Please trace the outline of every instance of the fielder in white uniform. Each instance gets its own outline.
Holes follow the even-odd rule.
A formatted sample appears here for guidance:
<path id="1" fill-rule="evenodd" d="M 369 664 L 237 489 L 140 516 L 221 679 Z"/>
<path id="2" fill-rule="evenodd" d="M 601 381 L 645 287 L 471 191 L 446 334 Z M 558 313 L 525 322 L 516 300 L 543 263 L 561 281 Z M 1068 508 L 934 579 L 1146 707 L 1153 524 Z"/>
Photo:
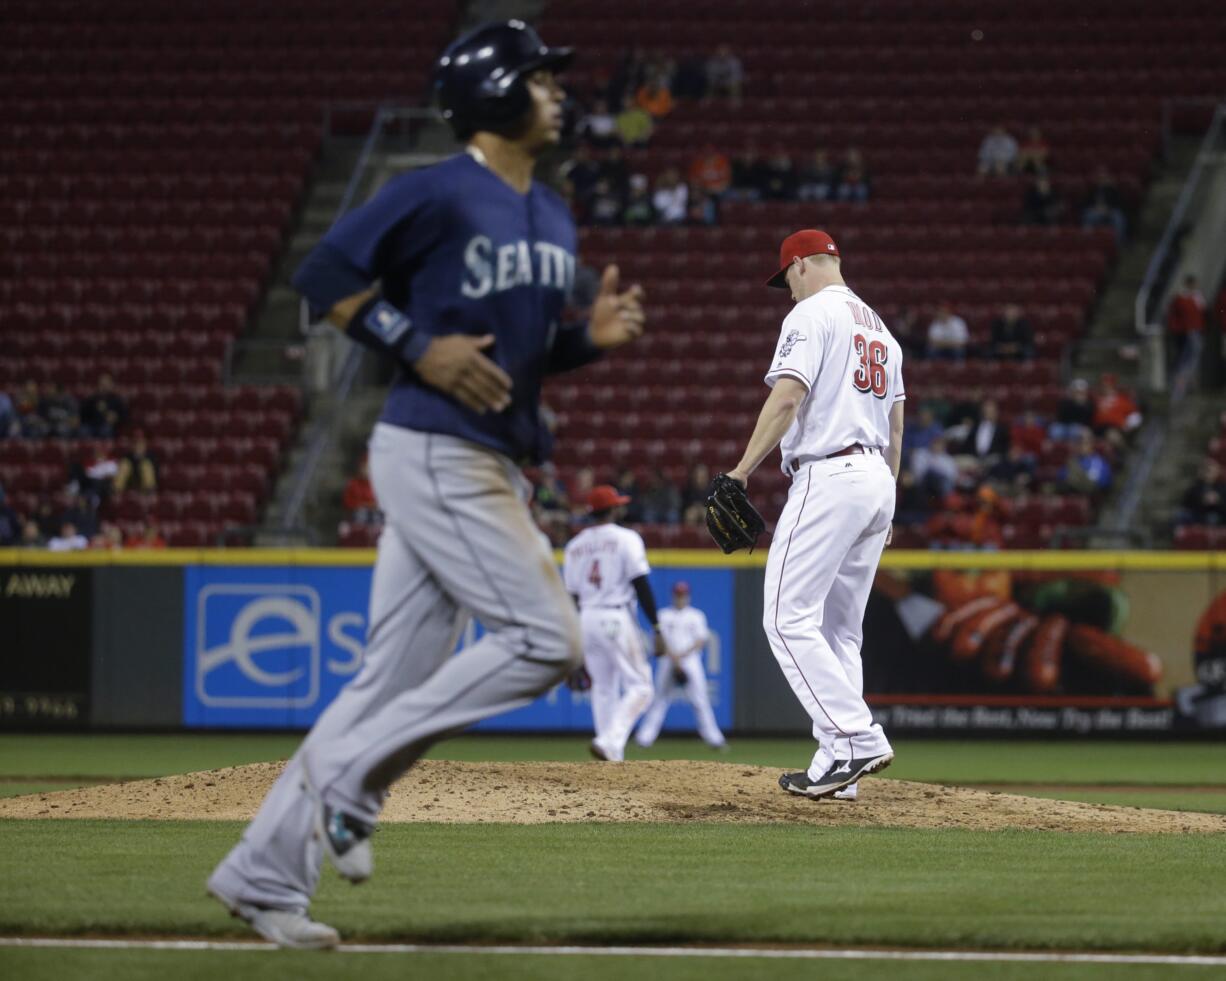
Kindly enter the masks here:
<path id="1" fill-rule="evenodd" d="M 893 761 L 892 747 L 864 701 L 861 655 L 864 612 L 881 553 L 890 540 L 902 441 L 904 393 L 901 349 L 876 313 L 843 282 L 839 249 L 826 232 L 805 229 L 783 240 L 779 270 L 766 285 L 789 288 L 796 304 L 784 321 L 766 383 L 772 387 L 740 463 L 728 475 L 744 483 L 780 441 L 783 468 L 793 482 L 773 536 L 765 574 L 763 623 L 771 648 L 795 694 L 810 715 L 819 745 L 807 771 L 782 775 L 779 783 L 787 792 L 814 798 L 830 796 Z"/>
<path id="2" fill-rule="evenodd" d="M 652 699 L 652 678 L 635 613 L 636 596 L 655 632 L 657 650 L 662 646 L 655 602 L 648 583 L 649 567 L 644 542 L 638 533 L 615 523 L 629 499 L 608 485 L 599 485 L 590 492 L 589 504 L 595 524 L 579 533 L 564 549 L 563 583 L 579 605 L 584 664 L 591 681 L 590 695 L 595 732 L 590 751 L 597 759 L 622 762 L 629 735 Z"/>
<path id="3" fill-rule="evenodd" d="M 702 654 L 710 639 L 710 632 L 705 614 L 691 604 L 691 590 L 686 582 L 677 582 L 673 588 L 673 605 L 660 610 L 659 622 L 666 653 L 658 662 L 655 684 L 655 697 L 638 730 L 635 741 L 643 748 L 649 748 L 657 738 L 671 702 L 680 694 L 687 698 L 693 708 L 700 738 L 712 748 L 723 749 L 727 743 L 717 723 L 712 709 Z"/>

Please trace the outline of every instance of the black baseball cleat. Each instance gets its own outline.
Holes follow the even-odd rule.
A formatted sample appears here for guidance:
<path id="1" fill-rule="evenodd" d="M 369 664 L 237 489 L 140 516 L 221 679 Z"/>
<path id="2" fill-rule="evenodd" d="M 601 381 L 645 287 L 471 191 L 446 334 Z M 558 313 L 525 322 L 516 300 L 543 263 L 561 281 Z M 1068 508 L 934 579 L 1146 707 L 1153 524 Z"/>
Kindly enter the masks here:
<path id="1" fill-rule="evenodd" d="M 863 776 L 883 770 L 893 761 L 894 753 L 890 751 L 876 756 L 850 760 L 835 760 L 819 780 L 812 780 L 806 771 L 783 774 L 779 780 L 780 787 L 790 793 L 815 799 L 830 796 L 845 786 L 855 783 Z"/>

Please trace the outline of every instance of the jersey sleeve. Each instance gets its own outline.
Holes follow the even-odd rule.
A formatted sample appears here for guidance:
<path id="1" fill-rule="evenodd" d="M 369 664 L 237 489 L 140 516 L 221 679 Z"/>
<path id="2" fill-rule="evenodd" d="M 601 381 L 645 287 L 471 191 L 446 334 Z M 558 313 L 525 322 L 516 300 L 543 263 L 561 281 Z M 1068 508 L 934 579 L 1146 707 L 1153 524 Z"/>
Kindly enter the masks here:
<path id="1" fill-rule="evenodd" d="M 578 594 L 579 590 L 577 564 L 574 560 L 571 550 L 569 548 L 564 551 L 563 560 L 563 570 L 562 570 L 564 585 L 568 593 L 573 595 Z"/>
<path id="2" fill-rule="evenodd" d="M 701 638 L 704 645 L 710 637 L 710 632 L 708 622 L 704 613 L 696 608 L 692 607 L 695 613 L 695 625 L 696 639 Z"/>
<path id="3" fill-rule="evenodd" d="M 641 536 L 634 532 L 630 532 L 624 537 L 623 554 L 623 560 L 625 564 L 626 579 L 628 582 L 650 573 L 650 567 L 647 559 L 645 545 Z"/>
<path id="4" fill-rule="evenodd" d="M 390 271 L 412 264 L 437 244 L 443 232 L 443 206 L 427 172 L 419 171 L 403 175 L 389 182 L 372 200 L 341 217 L 305 259 L 294 274 L 293 285 L 309 301 L 316 316 L 323 316 L 339 301 L 362 291 Z"/>
<path id="5" fill-rule="evenodd" d="M 773 388 L 779 378 L 790 377 L 802 382 L 808 390 L 812 389 L 821 357 L 824 338 L 819 324 L 813 318 L 793 310 L 783 322 L 773 361 L 764 379 L 767 385 Z"/>

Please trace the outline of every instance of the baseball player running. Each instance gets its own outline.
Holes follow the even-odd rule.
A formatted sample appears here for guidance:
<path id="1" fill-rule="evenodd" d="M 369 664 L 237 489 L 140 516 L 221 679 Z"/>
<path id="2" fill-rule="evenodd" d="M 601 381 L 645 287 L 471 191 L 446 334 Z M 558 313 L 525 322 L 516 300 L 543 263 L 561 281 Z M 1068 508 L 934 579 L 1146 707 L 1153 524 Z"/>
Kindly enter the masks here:
<path id="1" fill-rule="evenodd" d="M 770 547 L 764 585 L 764 629 L 789 684 L 813 720 L 813 732 L 820 745 L 807 770 L 783 775 L 779 784 L 788 792 L 813 798 L 827 797 L 891 763 L 892 747 L 864 701 L 861 655 L 864 611 L 881 553 L 890 540 L 901 451 L 904 394 L 901 349 L 876 313 L 843 282 L 839 249 L 825 231 L 801 230 L 783 240 L 779 268 L 766 285 L 790 290 L 796 305 L 784 320 L 773 361 L 764 379 L 771 388 L 741 461 L 728 475 L 743 484 L 777 444 L 781 443 L 782 467 L 793 481 Z"/>
<path id="2" fill-rule="evenodd" d="M 723 749 L 727 743 L 718 726 L 711 705 L 701 653 L 711 637 L 706 617 L 702 611 L 691 605 L 691 591 L 687 582 L 677 582 L 672 588 L 673 605 L 660 611 L 659 621 L 666 655 L 659 659 L 655 681 L 655 697 L 637 731 L 636 742 L 643 748 L 649 748 L 657 738 L 671 702 L 680 692 L 688 699 L 694 711 L 699 734 L 705 743 L 715 749 Z"/>
<path id="3" fill-rule="evenodd" d="M 579 607 L 585 665 L 591 681 L 590 695 L 595 732 L 590 751 L 597 759 L 622 762 L 628 737 L 652 698 L 651 676 L 635 614 L 635 597 L 653 627 L 657 650 L 662 648 L 656 605 L 648 580 L 650 571 L 643 540 L 638 533 L 615 523 L 630 499 L 608 485 L 599 485 L 590 492 L 588 503 L 595 523 L 575 536 L 564 550 L 563 581 Z"/>
<path id="4" fill-rule="evenodd" d="M 574 276 L 576 229 L 563 200 L 531 179 L 535 159 L 559 141 L 563 93 L 553 73 L 572 60 L 571 49 L 549 48 L 521 21 L 485 25 L 452 44 L 437 63 L 435 87 L 444 115 L 468 150 L 433 167 L 398 176 L 368 204 L 340 219 L 298 269 L 294 283 L 313 305 L 351 337 L 393 359 L 399 369 L 370 442 L 370 468 L 378 503 L 386 517 L 373 574 L 364 662 L 355 678 L 323 713 L 241 839 L 208 880 L 209 892 L 266 938 L 286 947 L 327 947 L 338 943 L 337 932 L 307 914 L 325 856 L 345 878 L 359 883 L 372 872 L 371 835 L 388 787 L 434 742 L 485 718 L 527 704 L 567 675 L 581 657 L 579 622 L 544 539 L 531 521 L 520 463 L 547 458 L 551 444 L 538 407 L 543 376 L 582 365 L 642 333 L 641 290 L 619 291 L 616 267 L 606 268 L 588 325 L 563 326 L 559 321 Z M 451 656 L 469 611 L 488 628 L 482 639 L 458 656 Z"/>

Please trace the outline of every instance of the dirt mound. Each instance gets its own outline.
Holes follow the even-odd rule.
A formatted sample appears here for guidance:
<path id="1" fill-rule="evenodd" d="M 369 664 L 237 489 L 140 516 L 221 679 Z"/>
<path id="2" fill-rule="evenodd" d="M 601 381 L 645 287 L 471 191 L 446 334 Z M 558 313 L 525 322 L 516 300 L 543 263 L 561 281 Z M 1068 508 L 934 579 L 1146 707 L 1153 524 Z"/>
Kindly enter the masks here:
<path id="1" fill-rule="evenodd" d="M 1130 833 L 1226 832 L 1226 815 L 1176 812 L 1037 799 L 1012 794 L 880 778 L 863 781 L 858 802 L 810 801 L 789 796 L 776 786 L 779 770 L 716 762 L 546 763 L 472 763 L 425 761 L 394 787 L 382 817 L 383 822 L 499 823 L 594 822 L 673 822 L 691 820 L 752 824 L 801 823 L 822 826 L 1005 829 Z M 268 763 L 0 800 L 0 818 L 67 818 L 248 820 L 284 764 Z"/>

